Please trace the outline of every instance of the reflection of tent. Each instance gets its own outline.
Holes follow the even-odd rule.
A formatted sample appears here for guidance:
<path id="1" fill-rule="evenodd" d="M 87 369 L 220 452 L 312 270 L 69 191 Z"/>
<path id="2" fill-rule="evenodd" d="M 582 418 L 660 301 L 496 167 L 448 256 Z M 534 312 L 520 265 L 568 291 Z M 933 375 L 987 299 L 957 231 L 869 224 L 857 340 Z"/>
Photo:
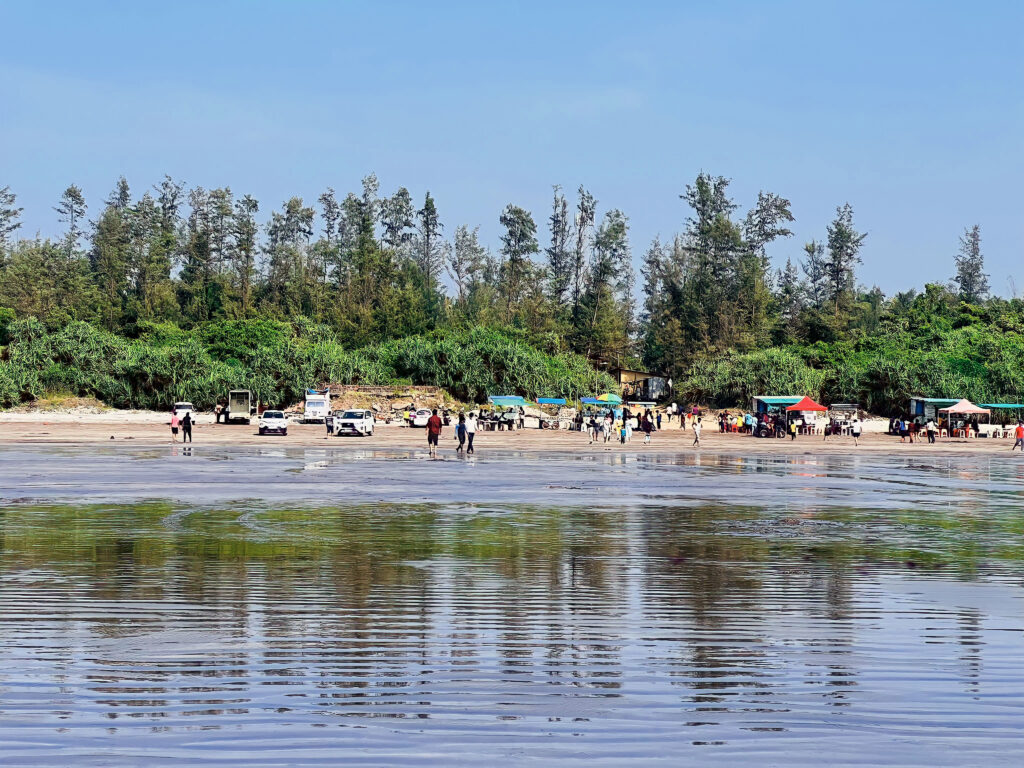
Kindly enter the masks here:
<path id="1" fill-rule="evenodd" d="M 820 405 L 808 397 L 805 396 L 802 400 L 786 408 L 787 412 L 806 412 L 813 411 L 824 412 L 828 410 L 825 406 Z"/>
<path id="2" fill-rule="evenodd" d="M 951 415 L 990 415 L 990 409 L 980 407 L 965 399 L 962 399 L 954 405 L 945 408 L 941 408 L 939 412 L 945 412 Z"/>

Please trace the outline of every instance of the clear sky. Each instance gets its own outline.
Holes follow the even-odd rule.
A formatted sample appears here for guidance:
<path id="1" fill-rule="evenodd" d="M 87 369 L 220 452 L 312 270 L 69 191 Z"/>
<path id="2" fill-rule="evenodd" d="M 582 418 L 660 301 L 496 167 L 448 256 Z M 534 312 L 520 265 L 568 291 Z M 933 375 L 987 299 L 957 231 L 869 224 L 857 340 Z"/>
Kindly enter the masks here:
<path id="1" fill-rule="evenodd" d="M 1024 294 L 1024 4 L 1013 2 L 577 2 L 498 3 L 176 2 L 52 2 L 0 4 L 0 187 L 9 184 L 25 208 L 23 235 L 59 233 L 52 207 L 69 182 L 83 187 L 93 216 L 122 173 L 138 194 L 167 174 L 191 184 L 256 195 L 265 214 L 293 194 L 311 202 L 329 185 L 343 195 L 373 170 L 385 194 L 404 184 L 418 201 L 430 189 L 449 232 L 458 224 L 480 225 L 485 242 L 497 248 L 500 210 L 510 201 L 532 210 L 544 236 L 553 184 L 591 189 L 602 208 L 619 207 L 629 216 L 634 254 L 639 257 L 656 234 L 669 239 L 688 215 L 678 195 L 700 170 L 731 178 L 736 201 L 746 208 L 763 188 L 791 199 L 796 235 L 773 250 L 777 261 L 799 256 L 804 241 L 822 237 L 836 206 L 849 201 L 866 239 L 859 279 L 890 292 L 950 277 L 960 232 L 978 222 L 994 291 L 1006 295 L 1011 274 Z"/>

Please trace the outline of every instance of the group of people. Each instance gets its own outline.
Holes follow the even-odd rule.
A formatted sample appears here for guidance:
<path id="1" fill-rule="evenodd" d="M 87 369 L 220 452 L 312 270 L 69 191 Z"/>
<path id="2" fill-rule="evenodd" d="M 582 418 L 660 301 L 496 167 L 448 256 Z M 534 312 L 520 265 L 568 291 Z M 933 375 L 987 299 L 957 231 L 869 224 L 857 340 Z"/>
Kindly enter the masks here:
<path id="1" fill-rule="evenodd" d="M 179 429 L 181 432 L 181 442 L 192 442 L 192 428 L 194 423 L 192 416 L 191 411 L 186 411 L 183 417 L 178 416 L 177 410 L 172 410 L 170 423 L 172 436 L 172 442 L 178 442 Z"/>
<path id="2" fill-rule="evenodd" d="M 463 412 L 459 414 L 455 427 L 455 436 L 458 441 L 456 453 L 474 454 L 474 438 L 479 426 L 477 413 L 472 411 L 467 414 Z M 435 457 L 444 424 L 435 407 L 426 424 L 428 452 L 431 457 Z"/>

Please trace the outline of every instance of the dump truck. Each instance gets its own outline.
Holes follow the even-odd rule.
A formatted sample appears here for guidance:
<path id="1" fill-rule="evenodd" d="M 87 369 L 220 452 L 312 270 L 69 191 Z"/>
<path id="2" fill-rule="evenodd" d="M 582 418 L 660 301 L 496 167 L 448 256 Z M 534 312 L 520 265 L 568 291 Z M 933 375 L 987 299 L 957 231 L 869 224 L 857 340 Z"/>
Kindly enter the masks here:
<path id="1" fill-rule="evenodd" d="M 226 423 L 241 423 L 250 424 L 252 415 L 256 412 L 252 402 L 254 402 L 252 392 L 248 390 L 231 390 L 228 396 L 228 402 L 225 420 Z"/>

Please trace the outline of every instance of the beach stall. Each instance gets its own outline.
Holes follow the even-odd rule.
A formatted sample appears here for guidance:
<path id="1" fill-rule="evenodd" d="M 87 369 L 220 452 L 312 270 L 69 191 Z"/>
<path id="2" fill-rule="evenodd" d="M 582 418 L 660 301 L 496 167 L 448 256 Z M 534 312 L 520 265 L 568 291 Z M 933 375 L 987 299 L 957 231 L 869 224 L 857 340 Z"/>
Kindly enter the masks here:
<path id="1" fill-rule="evenodd" d="M 1013 431 L 1017 423 L 1024 419 L 1024 404 L 1018 403 L 990 403 L 988 404 L 979 404 L 980 408 L 988 409 L 993 412 L 990 417 L 993 427 L 989 434 L 993 437 L 1013 437 Z"/>
<path id="2" fill-rule="evenodd" d="M 752 400 L 751 411 L 756 414 L 778 413 L 783 411 L 790 406 L 799 402 L 803 399 L 802 396 L 755 396 Z"/>
<path id="3" fill-rule="evenodd" d="M 992 413 L 989 409 L 978 406 L 963 398 L 953 405 L 939 409 L 940 416 L 945 415 L 948 425 L 946 434 L 950 437 L 958 436 L 963 437 L 971 437 L 971 432 L 970 424 L 977 423 L 978 417 L 986 416 L 986 422 L 990 422 Z M 980 435 L 980 428 L 976 434 Z"/>
<path id="4" fill-rule="evenodd" d="M 816 414 L 827 412 L 827 408 L 808 397 L 804 397 L 786 408 L 787 417 L 800 419 L 804 423 L 798 428 L 802 434 L 815 434 L 818 432 Z"/>
<path id="5" fill-rule="evenodd" d="M 489 430 L 514 430 L 519 423 L 519 412 L 521 407 L 525 412 L 526 408 L 536 408 L 536 404 L 532 403 L 521 396 L 488 396 L 488 402 L 492 408 L 492 413 L 487 417 L 482 416 L 480 423 L 483 428 Z"/>
<path id="6" fill-rule="evenodd" d="M 567 404 L 566 399 L 560 398 L 538 397 L 537 403 L 540 414 L 538 418 L 538 428 L 549 429 L 570 428 L 573 414 L 563 413 Z"/>

